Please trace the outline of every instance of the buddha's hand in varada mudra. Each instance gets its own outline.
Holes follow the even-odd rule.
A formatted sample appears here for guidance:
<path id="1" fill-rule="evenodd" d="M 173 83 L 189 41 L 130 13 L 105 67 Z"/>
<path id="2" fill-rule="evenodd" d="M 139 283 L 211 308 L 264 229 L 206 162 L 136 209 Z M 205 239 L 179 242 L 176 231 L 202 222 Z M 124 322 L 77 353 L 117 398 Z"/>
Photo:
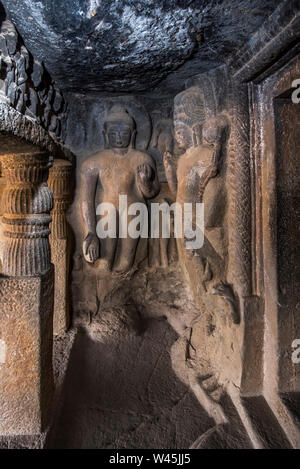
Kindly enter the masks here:
<path id="1" fill-rule="evenodd" d="M 96 234 L 92 233 L 88 233 L 83 243 L 83 250 L 85 255 L 88 262 L 93 263 L 99 258 L 100 254 L 100 245 L 99 240 Z"/>

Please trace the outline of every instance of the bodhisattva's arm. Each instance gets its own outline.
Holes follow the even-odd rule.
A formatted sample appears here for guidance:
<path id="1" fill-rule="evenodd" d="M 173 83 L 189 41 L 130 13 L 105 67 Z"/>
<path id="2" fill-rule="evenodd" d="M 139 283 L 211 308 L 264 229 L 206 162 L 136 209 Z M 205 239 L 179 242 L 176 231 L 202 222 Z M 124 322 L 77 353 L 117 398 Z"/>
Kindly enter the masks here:
<path id="1" fill-rule="evenodd" d="M 151 157 L 147 157 L 137 168 L 137 184 L 140 190 L 145 198 L 152 198 L 156 196 L 159 192 L 160 188 L 160 184 L 159 184 L 157 172 L 155 164 Z"/>
<path id="2" fill-rule="evenodd" d="M 95 201 L 95 195 L 97 186 L 97 182 L 99 173 L 99 169 L 95 168 L 91 162 L 88 160 L 83 163 L 81 168 L 80 181 L 80 203 L 85 232 L 85 236 L 83 246 L 83 253 L 86 260 L 92 263 L 99 257 L 99 241 L 96 234 L 96 224 Z"/>
<path id="3" fill-rule="evenodd" d="M 214 147 L 212 160 L 205 170 L 199 166 L 195 166 L 191 171 L 188 178 L 188 183 L 190 183 L 193 178 L 197 179 L 198 192 L 197 196 L 198 202 L 202 202 L 204 193 L 208 182 L 218 174 L 218 166 L 221 153 L 221 143 L 216 143 L 218 144 L 213 144 L 213 148 Z"/>
<path id="4" fill-rule="evenodd" d="M 176 169 L 174 163 L 174 158 L 172 154 L 168 151 L 166 151 L 163 155 L 163 160 L 165 171 L 166 176 L 168 184 L 168 185 L 173 196 L 176 197 L 177 193 L 177 182 Z"/>

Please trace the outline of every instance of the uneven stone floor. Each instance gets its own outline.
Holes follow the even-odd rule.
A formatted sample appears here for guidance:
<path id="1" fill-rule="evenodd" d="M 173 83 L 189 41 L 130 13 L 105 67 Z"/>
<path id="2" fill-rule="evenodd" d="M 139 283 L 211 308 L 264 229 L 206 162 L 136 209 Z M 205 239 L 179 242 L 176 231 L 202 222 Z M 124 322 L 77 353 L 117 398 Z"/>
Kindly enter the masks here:
<path id="1" fill-rule="evenodd" d="M 178 337 L 165 319 L 148 319 L 143 321 L 142 327 L 123 328 L 123 337 L 120 338 L 120 329 L 113 333 L 111 331 L 103 332 L 103 324 L 92 323 L 89 327 L 83 328 L 79 331 L 72 350 L 65 384 L 66 390 L 62 409 L 48 443 L 48 447 L 55 448 L 189 448 L 199 436 L 214 426 L 213 420 L 209 418 L 192 393 L 176 376 L 171 366 L 170 349 Z"/>
<path id="2" fill-rule="evenodd" d="M 89 302 L 78 316 L 73 316 L 73 327 L 65 334 L 54 338 L 54 374 L 56 389 L 51 415 L 50 425 L 42 435 L 30 436 L 0 437 L 0 448 L 94 448 L 127 449 L 152 448 L 162 449 L 197 448 L 247 448 L 252 447 L 232 401 L 227 392 L 223 393 L 219 404 L 211 401 L 208 409 L 204 390 L 199 396 L 199 389 L 203 384 L 201 371 L 210 356 L 214 357 L 214 348 L 205 340 L 207 324 L 201 327 L 191 341 L 191 334 L 202 315 L 194 302 L 191 293 L 183 281 L 180 269 L 175 264 L 166 269 L 157 269 L 152 272 L 142 271 L 134 278 L 119 284 L 101 305 L 96 313 L 89 312 Z M 216 407 L 220 404 L 227 422 L 216 424 Z M 187 370 L 200 380 L 197 386 L 190 386 Z M 191 346 L 196 354 L 193 359 L 190 355 Z M 200 348 L 199 358 L 193 344 Z M 92 283 L 90 294 L 95 291 Z M 200 360 L 205 359 L 203 367 Z"/>

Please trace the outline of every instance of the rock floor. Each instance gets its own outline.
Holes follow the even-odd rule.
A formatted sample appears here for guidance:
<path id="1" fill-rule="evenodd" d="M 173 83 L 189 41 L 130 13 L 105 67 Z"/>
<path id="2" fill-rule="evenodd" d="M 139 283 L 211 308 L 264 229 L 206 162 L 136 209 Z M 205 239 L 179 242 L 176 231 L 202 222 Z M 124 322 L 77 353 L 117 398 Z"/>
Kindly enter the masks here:
<path id="1" fill-rule="evenodd" d="M 94 323 L 79 330 L 71 353 L 69 365 L 66 377 L 64 399 L 60 414 L 53 429 L 47 446 L 51 448 L 126 448 L 130 449 L 147 448 L 189 448 L 199 436 L 214 426 L 214 422 L 202 408 L 192 392 L 176 377 L 171 365 L 170 350 L 178 336 L 164 318 L 143 320 L 142 328 L 122 328 L 117 328 L 114 332 L 108 331 L 104 332 L 103 323 Z"/>

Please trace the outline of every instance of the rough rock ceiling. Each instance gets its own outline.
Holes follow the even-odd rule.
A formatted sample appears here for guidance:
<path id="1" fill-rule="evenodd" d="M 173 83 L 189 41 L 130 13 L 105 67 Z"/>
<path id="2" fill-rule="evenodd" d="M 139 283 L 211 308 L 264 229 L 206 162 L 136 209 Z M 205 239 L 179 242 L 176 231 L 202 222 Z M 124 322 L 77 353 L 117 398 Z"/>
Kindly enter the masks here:
<path id="1" fill-rule="evenodd" d="M 22 36 L 26 45 L 37 58 L 43 61 L 60 88 L 66 90 L 80 92 L 113 92 L 148 91 L 163 84 L 167 76 L 169 86 L 181 88 L 184 79 L 201 72 L 222 64 L 232 54 L 244 44 L 278 5 L 278 0 L 102 0 L 2 0 L 8 16 L 15 24 Z"/>

